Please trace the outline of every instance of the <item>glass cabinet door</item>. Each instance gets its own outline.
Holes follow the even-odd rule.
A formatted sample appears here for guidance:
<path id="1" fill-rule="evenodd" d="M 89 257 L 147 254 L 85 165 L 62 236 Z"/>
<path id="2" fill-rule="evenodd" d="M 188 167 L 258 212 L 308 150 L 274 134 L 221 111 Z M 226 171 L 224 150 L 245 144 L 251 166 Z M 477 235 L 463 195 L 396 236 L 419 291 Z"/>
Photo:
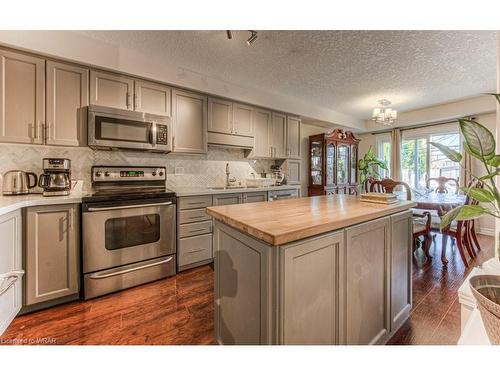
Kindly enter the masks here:
<path id="1" fill-rule="evenodd" d="M 351 145 L 351 152 L 350 157 L 351 155 L 350 168 L 350 183 L 352 184 L 356 184 L 357 182 L 357 166 L 358 150 L 358 146 L 356 145 Z"/>
<path id="2" fill-rule="evenodd" d="M 327 149 L 326 154 L 326 184 L 329 185 L 334 185 L 335 167 L 335 159 L 336 155 L 335 148 L 335 144 L 331 143 L 329 143 L 326 148 Z"/>
<path id="3" fill-rule="evenodd" d="M 323 185 L 322 176 L 322 161 L 323 141 L 312 141 L 311 144 L 310 149 L 311 155 L 310 153 L 311 161 L 311 181 L 312 185 Z"/>
<path id="4" fill-rule="evenodd" d="M 348 184 L 349 168 L 349 145 L 339 145 L 337 149 L 337 182 L 336 180 L 337 185 L 343 185 Z"/>

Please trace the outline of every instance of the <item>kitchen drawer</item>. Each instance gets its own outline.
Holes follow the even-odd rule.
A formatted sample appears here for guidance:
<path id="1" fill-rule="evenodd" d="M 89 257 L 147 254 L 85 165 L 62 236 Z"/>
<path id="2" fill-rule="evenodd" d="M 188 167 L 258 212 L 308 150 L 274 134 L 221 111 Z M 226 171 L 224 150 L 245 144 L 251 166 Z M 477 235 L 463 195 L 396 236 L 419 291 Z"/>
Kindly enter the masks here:
<path id="1" fill-rule="evenodd" d="M 208 260 L 212 258 L 212 234 L 207 234 L 198 236 L 181 239 L 179 240 L 178 255 L 178 265 L 181 267 L 186 265 L 203 261 Z"/>
<path id="2" fill-rule="evenodd" d="M 242 194 L 240 193 L 235 193 L 231 194 L 225 193 L 227 194 L 222 194 L 214 195 L 213 198 L 213 205 L 216 206 L 230 205 L 234 204 L 238 204 L 242 203 Z"/>
<path id="3" fill-rule="evenodd" d="M 263 202 L 267 201 L 268 199 L 268 194 L 265 190 L 264 192 L 260 192 L 244 193 L 243 196 L 243 203 Z"/>
<path id="4" fill-rule="evenodd" d="M 212 221 L 211 220 L 207 221 L 194 223 L 184 224 L 179 225 L 178 230 L 178 234 L 179 238 L 189 237 L 192 236 L 206 234 L 212 232 Z"/>
<path id="5" fill-rule="evenodd" d="M 208 207 L 212 205 L 212 196 L 210 195 L 205 195 L 203 196 L 181 197 L 178 200 L 178 205 L 180 210 L 190 209 L 194 209 Z"/>
<path id="6" fill-rule="evenodd" d="M 178 216 L 178 220 L 179 224 L 183 224 L 203 221 L 210 220 L 213 218 L 207 214 L 205 208 L 201 208 L 199 209 L 185 210 L 179 211 Z"/>

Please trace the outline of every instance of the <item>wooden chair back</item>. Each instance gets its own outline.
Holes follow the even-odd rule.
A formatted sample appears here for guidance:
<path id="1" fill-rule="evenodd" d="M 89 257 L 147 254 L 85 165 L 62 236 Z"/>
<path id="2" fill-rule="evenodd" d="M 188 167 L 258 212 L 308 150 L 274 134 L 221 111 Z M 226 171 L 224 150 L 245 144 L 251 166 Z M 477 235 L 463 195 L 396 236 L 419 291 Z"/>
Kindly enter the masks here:
<path id="1" fill-rule="evenodd" d="M 406 183 L 401 181 L 397 181 L 387 178 L 380 181 L 376 180 L 372 181 L 370 188 L 370 192 L 374 192 L 393 193 L 395 188 L 399 186 L 402 186 L 406 192 L 406 200 L 412 200 L 411 190 L 410 186 Z"/>
<path id="2" fill-rule="evenodd" d="M 438 185 L 435 190 L 436 193 L 449 193 L 449 188 L 450 190 L 454 189 L 453 194 L 458 194 L 459 187 L 459 183 L 457 179 L 453 178 L 443 177 L 445 176 L 438 176 L 440 177 L 431 178 L 427 179 L 427 185 L 428 189 L 430 187 L 430 183 L 433 181 L 437 182 Z M 449 182 L 453 182 L 452 186 L 446 186 Z"/>

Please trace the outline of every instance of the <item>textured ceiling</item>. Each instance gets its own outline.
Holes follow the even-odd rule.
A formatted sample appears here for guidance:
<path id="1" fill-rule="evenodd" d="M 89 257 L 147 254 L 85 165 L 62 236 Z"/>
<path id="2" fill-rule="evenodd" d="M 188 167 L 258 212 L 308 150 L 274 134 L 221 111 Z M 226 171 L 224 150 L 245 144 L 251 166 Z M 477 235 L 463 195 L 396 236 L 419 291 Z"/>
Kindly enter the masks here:
<path id="1" fill-rule="evenodd" d="M 495 31 L 259 31 L 259 39 L 249 48 L 244 42 L 249 35 L 248 31 L 234 31 L 232 40 L 227 40 L 225 31 L 79 31 L 79 33 L 110 43 L 135 50 L 174 67 L 180 67 L 236 84 L 300 98 L 314 104 L 365 119 L 370 117 L 372 109 L 380 98 L 390 99 L 399 111 L 411 110 L 475 95 L 494 90 L 496 85 L 496 73 L 497 39 Z"/>

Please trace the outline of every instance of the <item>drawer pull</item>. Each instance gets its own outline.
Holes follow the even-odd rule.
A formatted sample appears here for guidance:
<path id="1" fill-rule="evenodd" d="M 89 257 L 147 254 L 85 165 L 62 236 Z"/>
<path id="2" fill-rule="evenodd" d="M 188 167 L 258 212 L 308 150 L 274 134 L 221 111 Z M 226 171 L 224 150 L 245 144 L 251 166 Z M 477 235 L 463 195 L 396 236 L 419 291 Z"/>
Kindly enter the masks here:
<path id="1" fill-rule="evenodd" d="M 102 279 L 106 278 L 120 275 L 147 268 L 149 268 L 163 264 L 167 263 L 171 261 L 172 261 L 173 257 L 170 257 L 166 259 L 161 261 L 150 264 L 140 266 L 129 269 L 119 271 L 107 274 L 106 273 L 100 274 L 94 274 L 89 276 L 90 279 Z"/>
<path id="2" fill-rule="evenodd" d="M 208 249 L 202 248 L 199 249 L 193 250 L 188 251 L 188 253 L 194 253 L 204 251 Z"/>
<path id="3" fill-rule="evenodd" d="M 0 276 L 0 280 L 2 280 L 2 285 L 0 291 L 0 296 L 1 296 L 7 292 L 16 282 L 23 274 L 24 276 L 24 271 L 20 270 L 22 271 L 14 271 L 1 275 Z M 8 284 L 4 287 L 3 285 L 3 281 L 7 281 L 7 280 L 11 280 L 12 281 L 6 283 Z"/>
<path id="4" fill-rule="evenodd" d="M 189 218 L 193 219 L 198 218 L 203 218 L 207 217 L 204 215 L 200 215 L 202 216 L 190 216 Z"/>
<path id="5" fill-rule="evenodd" d="M 200 204 L 204 204 L 207 202 L 188 202 L 187 204 L 191 205 Z"/>
<path id="6" fill-rule="evenodd" d="M 201 228 L 203 229 L 190 230 L 189 233 L 194 233 L 204 231 L 208 229 L 206 228 Z"/>

